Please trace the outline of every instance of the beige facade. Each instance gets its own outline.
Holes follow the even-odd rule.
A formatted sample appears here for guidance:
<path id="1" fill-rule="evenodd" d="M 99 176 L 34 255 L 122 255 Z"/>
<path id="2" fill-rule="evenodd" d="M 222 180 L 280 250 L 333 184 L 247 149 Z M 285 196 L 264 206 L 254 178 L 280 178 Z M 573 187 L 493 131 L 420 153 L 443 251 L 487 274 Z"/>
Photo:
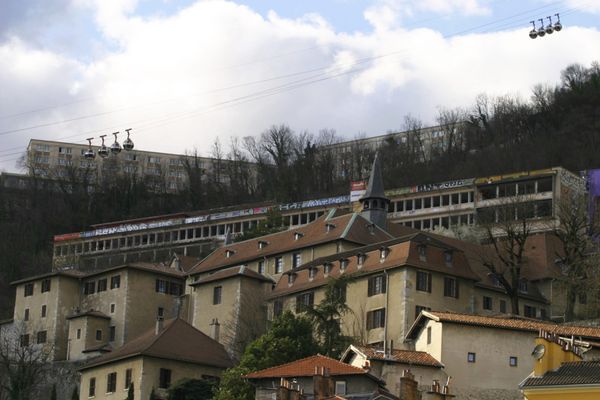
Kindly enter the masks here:
<path id="1" fill-rule="evenodd" d="M 317 304 L 324 298 L 327 280 L 331 277 L 336 278 L 348 275 L 350 279 L 346 288 L 346 303 L 350 310 L 342 319 L 342 328 L 345 334 L 358 338 L 363 343 L 377 345 L 393 342 L 399 345 L 403 343 L 405 335 L 421 310 L 445 310 L 462 313 L 492 314 L 495 303 L 497 312 L 501 299 L 510 305 L 507 295 L 498 288 L 490 288 L 478 284 L 480 277 L 471 271 L 467 257 L 458 249 L 444 244 L 423 233 L 411 238 L 392 240 L 377 246 L 367 246 L 321 259 L 306 265 L 300 270 L 287 272 L 278 282 L 269 300 L 270 316 L 275 316 L 283 310 L 297 311 L 299 302 Z M 546 305 L 546 300 L 542 296 L 522 298 L 521 308 L 532 307 L 541 311 Z M 488 298 L 492 305 L 492 310 L 484 309 L 483 297 Z M 365 257 L 361 265 L 360 257 Z M 342 267 L 342 263 L 347 263 L 346 267 Z"/>
<path id="2" fill-rule="evenodd" d="M 16 294 L 13 320 L 18 323 L 23 322 L 27 333 L 29 343 L 38 343 L 45 336 L 45 342 L 52 346 L 52 359 L 57 360 L 65 359 L 68 351 L 67 344 L 68 327 L 66 323 L 66 318 L 79 303 L 79 283 L 77 277 L 64 274 L 49 274 L 37 278 L 27 279 L 16 283 Z"/>
<path id="3" fill-rule="evenodd" d="M 219 378 L 223 369 L 172 360 L 159 359 L 145 356 L 139 356 L 82 371 L 80 391 L 80 400 L 92 398 L 100 400 L 122 399 L 127 397 L 128 386 L 125 385 L 126 381 L 127 370 L 131 370 L 131 374 L 135 398 L 147 399 L 154 388 L 156 395 L 166 395 L 166 387 L 161 387 L 161 369 L 170 370 L 170 381 L 171 385 L 184 378 L 196 379 L 205 378 Z M 116 372 L 116 391 L 108 391 L 112 389 L 108 385 L 108 375 Z M 95 389 L 90 393 L 90 386 L 93 378 Z"/>
<path id="4" fill-rule="evenodd" d="M 107 345 L 113 348 L 121 346 L 127 341 L 154 326 L 157 316 L 172 318 L 176 316 L 179 308 L 178 298 L 183 293 L 185 281 L 184 273 L 165 267 L 151 268 L 147 266 L 135 265 L 122 267 L 86 275 L 79 272 L 59 272 L 16 282 L 16 299 L 13 319 L 18 322 L 24 321 L 29 337 L 29 343 L 36 343 L 39 332 L 45 332 L 45 340 L 53 346 L 53 360 L 79 360 L 95 355 L 100 348 Z"/>
<path id="5" fill-rule="evenodd" d="M 446 373 L 452 377 L 453 386 L 459 389 L 477 388 L 486 389 L 517 389 L 518 384 L 531 370 L 533 366 L 531 339 L 533 335 L 529 332 L 510 331 L 428 321 L 425 325 L 421 334 L 414 343 L 415 350 L 427 352 L 444 364 Z M 511 365 L 511 357 L 515 358 L 516 365 Z M 428 339 L 429 331 L 431 332 L 429 342 Z"/>

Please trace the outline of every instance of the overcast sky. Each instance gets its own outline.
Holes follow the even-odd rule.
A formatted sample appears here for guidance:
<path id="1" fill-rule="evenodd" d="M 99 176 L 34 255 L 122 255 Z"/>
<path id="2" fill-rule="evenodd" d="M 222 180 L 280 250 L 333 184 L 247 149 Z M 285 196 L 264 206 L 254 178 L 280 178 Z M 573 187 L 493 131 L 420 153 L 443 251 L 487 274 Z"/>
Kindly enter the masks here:
<path id="1" fill-rule="evenodd" d="M 0 15 L 0 170 L 17 171 L 15 162 L 32 137 L 84 143 L 85 139 L 133 127 L 132 137 L 138 149 L 179 153 L 196 148 L 206 156 L 217 136 L 225 147 L 232 136 L 258 135 L 272 124 L 287 124 L 297 131 L 329 128 L 350 139 L 361 133 L 371 136 L 402 128 L 405 114 L 420 118 L 427 125 L 434 124 L 439 108 L 469 107 L 480 92 L 492 95 L 514 94 L 528 100 L 532 88 L 536 83 L 555 84 L 560 80 L 560 71 L 573 62 L 588 65 L 600 58 L 600 0 L 301 0 L 205 1 L 193 0 L 3 0 Z M 527 38 L 531 20 L 553 16 L 559 12 L 564 31 L 533 40 Z"/>

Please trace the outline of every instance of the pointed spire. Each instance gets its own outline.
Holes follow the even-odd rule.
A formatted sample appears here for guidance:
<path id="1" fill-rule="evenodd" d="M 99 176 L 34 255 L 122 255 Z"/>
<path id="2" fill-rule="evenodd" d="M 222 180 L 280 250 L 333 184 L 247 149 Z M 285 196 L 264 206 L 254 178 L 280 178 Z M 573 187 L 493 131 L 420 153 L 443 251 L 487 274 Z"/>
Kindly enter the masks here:
<path id="1" fill-rule="evenodd" d="M 379 157 L 379 152 L 376 152 L 372 167 L 371 172 L 366 191 L 362 199 L 375 198 L 385 198 L 383 180 L 381 169 L 381 165 Z"/>

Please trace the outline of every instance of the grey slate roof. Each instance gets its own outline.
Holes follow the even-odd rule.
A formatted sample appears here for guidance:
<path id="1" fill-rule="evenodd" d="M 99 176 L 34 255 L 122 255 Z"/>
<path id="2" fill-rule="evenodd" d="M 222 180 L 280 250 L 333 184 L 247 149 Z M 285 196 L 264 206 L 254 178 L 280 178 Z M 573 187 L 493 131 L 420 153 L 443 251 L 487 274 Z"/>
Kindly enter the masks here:
<path id="1" fill-rule="evenodd" d="M 563 363 L 557 370 L 548 372 L 540 377 L 529 376 L 521 385 L 521 389 L 526 388 L 530 388 L 550 386 L 594 385 L 600 385 L 600 361 L 576 361 Z"/>
<path id="2" fill-rule="evenodd" d="M 378 198 L 386 198 L 384 191 L 383 179 L 381 169 L 381 163 L 379 157 L 379 153 L 376 153 L 371 170 L 371 172 L 366 191 L 364 195 L 361 199 Z"/>

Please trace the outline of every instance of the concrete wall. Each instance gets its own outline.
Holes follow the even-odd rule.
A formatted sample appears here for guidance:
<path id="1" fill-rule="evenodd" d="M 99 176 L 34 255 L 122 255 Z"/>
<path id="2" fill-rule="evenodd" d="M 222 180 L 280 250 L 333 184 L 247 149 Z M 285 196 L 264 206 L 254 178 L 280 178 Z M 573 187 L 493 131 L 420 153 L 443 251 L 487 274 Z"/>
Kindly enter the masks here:
<path id="1" fill-rule="evenodd" d="M 533 360 L 531 353 L 536 333 L 511 330 L 487 328 L 455 324 L 428 321 L 415 343 L 415 350 L 428 352 L 445 365 L 445 372 L 452 377 L 452 387 L 459 389 L 497 389 L 516 390 L 519 383 L 533 371 Z M 432 343 L 427 345 L 427 327 L 432 327 Z M 517 366 L 510 366 L 509 362 L 510 356 L 517 357 Z M 475 353 L 475 362 L 468 362 L 467 356 L 469 352 Z"/>

